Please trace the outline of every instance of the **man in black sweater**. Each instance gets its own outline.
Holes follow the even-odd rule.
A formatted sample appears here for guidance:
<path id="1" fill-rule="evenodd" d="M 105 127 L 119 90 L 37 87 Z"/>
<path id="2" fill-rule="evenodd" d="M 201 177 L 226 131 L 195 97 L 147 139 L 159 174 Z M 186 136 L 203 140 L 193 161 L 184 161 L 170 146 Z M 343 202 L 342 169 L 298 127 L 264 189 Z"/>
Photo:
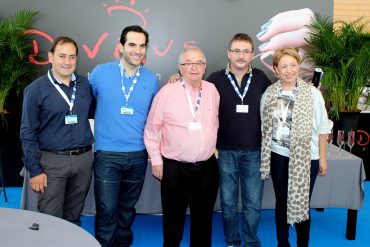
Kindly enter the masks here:
<path id="1" fill-rule="evenodd" d="M 253 57 L 253 41 L 247 34 L 238 33 L 229 41 L 228 54 L 229 63 L 226 68 L 211 74 L 206 80 L 215 84 L 220 96 L 219 119 L 219 127 L 217 143 L 220 180 L 220 194 L 223 217 L 223 228 L 227 246 L 240 246 L 243 240 L 245 246 L 260 246 L 260 241 L 257 236 L 257 230 L 260 219 L 260 213 L 263 190 L 263 182 L 260 177 L 261 132 L 260 109 L 260 100 L 265 90 L 271 83 L 263 71 L 251 67 L 250 63 Z M 241 231 L 238 230 L 238 206 L 239 182 L 241 190 L 242 206 Z"/>

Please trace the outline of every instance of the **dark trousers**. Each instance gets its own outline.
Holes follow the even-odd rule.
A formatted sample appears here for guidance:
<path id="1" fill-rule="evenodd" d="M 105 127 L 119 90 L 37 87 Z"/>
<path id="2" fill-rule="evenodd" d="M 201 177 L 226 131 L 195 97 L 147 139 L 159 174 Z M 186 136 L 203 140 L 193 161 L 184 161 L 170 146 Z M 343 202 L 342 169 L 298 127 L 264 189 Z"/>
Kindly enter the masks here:
<path id="1" fill-rule="evenodd" d="M 290 247 L 289 240 L 289 224 L 287 224 L 287 200 L 288 182 L 288 178 L 289 158 L 272 152 L 271 155 L 271 175 L 276 199 L 275 216 L 276 230 L 278 243 L 278 247 Z M 309 219 L 300 223 L 296 223 L 295 225 L 297 236 L 297 247 L 308 247 L 309 240 L 310 224 L 310 219 Z M 319 160 L 311 160 L 310 187 L 310 199 L 319 168 Z"/>
<path id="2" fill-rule="evenodd" d="M 94 172 L 96 212 L 95 223 L 95 237 L 103 247 L 113 246 L 122 247 L 127 247 L 133 244 L 133 234 L 131 227 L 134 221 L 136 214 L 135 205 L 139 198 L 143 186 L 148 159 L 147 152 L 145 150 L 134 152 L 119 152 L 97 151 L 95 152 Z"/>
<path id="3" fill-rule="evenodd" d="M 163 172 L 163 177 L 161 183 L 161 196 L 163 215 L 163 223 L 164 247 L 179 247 L 182 239 L 188 205 L 190 210 L 190 247 L 211 247 L 212 222 L 214 206 L 218 191 L 219 178 L 216 158 L 213 156 L 206 161 L 195 163 L 185 163 L 164 158 L 163 163 L 164 167 Z"/>
<path id="4" fill-rule="evenodd" d="M 44 193 L 39 194 L 38 207 L 39 212 L 40 212 L 62 218 L 77 225 L 81 225 L 80 217 L 83 207 L 86 195 L 89 189 L 91 178 L 93 161 L 94 157 L 92 151 L 89 151 L 79 155 L 71 157 L 67 155 L 54 154 L 54 153 L 43 151 L 40 163 L 41 163 L 43 171 L 47 176 L 47 186 Z"/>

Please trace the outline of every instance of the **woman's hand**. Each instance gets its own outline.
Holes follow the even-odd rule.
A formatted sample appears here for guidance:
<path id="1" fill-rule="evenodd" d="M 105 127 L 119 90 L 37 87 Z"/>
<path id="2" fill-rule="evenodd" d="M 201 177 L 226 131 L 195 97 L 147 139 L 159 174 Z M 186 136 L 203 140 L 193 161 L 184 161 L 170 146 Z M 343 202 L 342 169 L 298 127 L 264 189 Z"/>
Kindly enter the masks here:
<path id="1" fill-rule="evenodd" d="M 326 159 L 320 159 L 319 162 L 319 173 L 317 173 L 321 176 L 325 176 L 328 170 L 328 164 Z"/>

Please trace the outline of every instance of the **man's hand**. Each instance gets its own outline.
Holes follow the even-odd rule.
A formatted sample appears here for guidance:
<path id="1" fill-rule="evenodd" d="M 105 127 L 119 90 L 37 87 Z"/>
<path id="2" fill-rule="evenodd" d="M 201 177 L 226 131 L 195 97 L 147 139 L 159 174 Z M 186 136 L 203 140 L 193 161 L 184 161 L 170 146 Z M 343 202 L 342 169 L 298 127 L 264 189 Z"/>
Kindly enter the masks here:
<path id="1" fill-rule="evenodd" d="M 153 166 L 152 164 L 152 173 L 154 177 L 161 181 L 163 176 L 163 164 L 159 165 L 157 165 Z"/>
<path id="2" fill-rule="evenodd" d="M 34 191 L 44 193 L 45 189 L 46 186 L 47 188 L 47 175 L 44 173 L 41 174 L 34 177 L 30 178 L 30 185 L 31 187 Z"/>
<path id="3" fill-rule="evenodd" d="M 181 76 L 178 74 L 174 74 L 173 76 L 172 74 L 167 82 L 168 83 L 174 83 L 179 80 L 180 80 Z"/>

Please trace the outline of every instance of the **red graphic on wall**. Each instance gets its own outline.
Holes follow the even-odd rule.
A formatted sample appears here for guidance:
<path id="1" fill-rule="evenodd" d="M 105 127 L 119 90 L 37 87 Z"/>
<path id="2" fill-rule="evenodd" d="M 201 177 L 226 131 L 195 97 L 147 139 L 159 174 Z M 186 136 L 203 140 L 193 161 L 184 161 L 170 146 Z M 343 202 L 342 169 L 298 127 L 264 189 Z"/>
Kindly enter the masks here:
<path id="1" fill-rule="evenodd" d="M 29 56 L 29 60 L 33 63 L 39 65 L 44 65 L 49 64 L 49 62 L 48 60 L 44 61 L 38 61 L 34 58 L 39 55 L 39 50 L 38 45 L 35 39 L 31 42 L 33 43 L 33 47 L 34 53 Z M 47 34 L 41 31 L 33 29 L 28 29 L 30 30 L 25 31 L 25 33 L 29 33 L 39 35 L 42 37 L 46 38 L 51 44 L 54 42 L 50 35 Z"/>
<path id="2" fill-rule="evenodd" d="M 163 51 L 159 51 L 158 49 L 154 44 L 153 48 L 155 53 L 158 57 L 162 57 L 166 55 L 171 48 L 174 42 L 175 41 L 171 39 L 168 44 L 166 48 Z"/>
<path id="3" fill-rule="evenodd" d="M 365 146 L 369 144 L 370 140 L 369 132 L 368 134 L 366 131 L 362 130 L 357 130 L 356 132 L 360 135 L 359 139 L 357 143 L 360 146 Z"/>
<path id="4" fill-rule="evenodd" d="M 109 35 L 107 32 L 101 35 L 101 36 L 96 43 L 93 49 L 94 50 L 90 50 L 88 46 L 85 44 L 82 45 L 82 46 L 85 51 L 87 55 L 90 59 L 94 59 L 98 52 L 100 47 L 103 42 Z"/>
<path id="5" fill-rule="evenodd" d="M 150 11 L 148 8 L 143 11 L 143 13 L 135 9 L 134 6 L 137 1 L 135 0 L 130 0 L 129 3 L 130 6 L 123 5 L 120 0 L 115 0 L 115 5 L 109 6 L 105 2 L 102 7 L 106 8 L 106 13 L 110 16 L 118 14 L 133 14 L 141 20 L 141 25 L 144 29 L 148 26 L 149 22 L 144 15 Z M 108 38 L 110 36 L 108 32 L 103 31 L 96 41 L 92 41 L 92 43 L 83 43 L 82 46 L 83 50 L 89 59 L 94 60 L 98 54 L 100 50 L 104 45 Z M 152 48 L 154 53 L 157 57 L 161 58 L 165 57 L 172 48 L 175 43 L 175 40 L 170 38 L 164 47 L 157 44 L 153 44 Z M 50 64 L 48 60 L 43 61 L 39 61 L 35 59 L 39 54 L 39 45 L 38 43 L 35 38 L 32 42 L 33 46 L 34 54 L 30 55 L 29 60 L 33 63 L 39 65 L 43 65 Z M 26 32 L 31 33 L 37 36 L 39 36 L 37 40 L 46 39 L 51 44 L 53 43 L 53 39 L 50 35 L 45 32 L 40 30 L 33 29 Z M 115 45 L 113 53 L 114 58 L 120 59 L 119 46 L 119 40 Z M 186 41 L 183 45 L 184 48 L 195 46 L 194 45 L 198 42 L 193 40 L 194 41 Z M 164 48 L 157 48 L 162 47 Z"/>

